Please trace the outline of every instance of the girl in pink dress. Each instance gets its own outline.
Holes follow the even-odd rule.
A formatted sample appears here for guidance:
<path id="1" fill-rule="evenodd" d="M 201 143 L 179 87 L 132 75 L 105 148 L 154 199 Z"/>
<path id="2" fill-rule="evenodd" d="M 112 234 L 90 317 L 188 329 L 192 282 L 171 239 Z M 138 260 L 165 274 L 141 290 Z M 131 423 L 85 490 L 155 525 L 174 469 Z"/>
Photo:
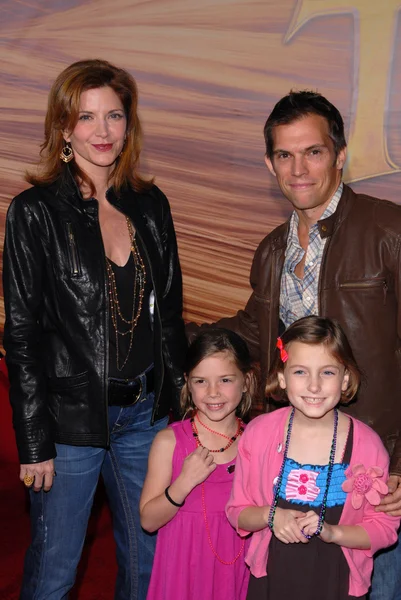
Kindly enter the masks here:
<path id="1" fill-rule="evenodd" d="M 245 600 L 247 592 L 249 573 L 244 559 L 249 540 L 242 540 L 225 517 L 225 506 L 230 495 L 234 472 L 238 441 L 245 428 L 242 418 L 249 409 L 256 384 L 256 380 L 247 345 L 238 335 L 228 330 L 206 330 L 198 336 L 189 348 L 185 369 L 186 380 L 181 399 L 183 411 L 189 418 L 171 425 L 156 436 L 149 457 L 148 470 L 143 489 L 140 504 L 141 525 L 150 533 L 159 530 L 155 557 L 147 600 Z"/>

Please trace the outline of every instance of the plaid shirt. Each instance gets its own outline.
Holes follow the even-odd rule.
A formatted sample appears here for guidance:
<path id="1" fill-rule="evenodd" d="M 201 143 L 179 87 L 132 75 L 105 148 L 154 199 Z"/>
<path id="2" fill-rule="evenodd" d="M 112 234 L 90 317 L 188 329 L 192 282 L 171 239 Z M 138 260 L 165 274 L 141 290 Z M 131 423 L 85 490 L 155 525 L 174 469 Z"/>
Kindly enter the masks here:
<path id="1" fill-rule="evenodd" d="M 299 245 L 298 230 L 299 219 L 295 210 L 291 217 L 283 270 L 281 279 L 280 298 L 280 318 L 287 327 L 301 317 L 318 314 L 318 288 L 320 269 L 324 248 L 327 240 L 320 237 L 318 225 L 314 224 L 309 231 L 309 241 L 306 253 L 303 280 L 296 276 L 295 269 L 305 255 L 305 250 Z M 343 184 L 341 183 L 322 216 L 322 220 L 332 215 L 336 210 L 343 191 Z"/>

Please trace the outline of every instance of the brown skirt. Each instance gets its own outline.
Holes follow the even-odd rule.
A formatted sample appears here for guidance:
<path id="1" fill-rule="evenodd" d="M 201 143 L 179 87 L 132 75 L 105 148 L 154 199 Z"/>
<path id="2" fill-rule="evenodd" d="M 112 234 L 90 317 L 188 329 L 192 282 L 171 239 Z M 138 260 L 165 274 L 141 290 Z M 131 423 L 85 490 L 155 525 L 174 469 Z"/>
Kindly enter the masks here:
<path id="1" fill-rule="evenodd" d="M 295 585 L 290 593 L 281 590 L 278 594 L 269 590 L 268 577 L 255 578 L 252 574 L 250 578 L 247 596 L 247 600 L 327 600 L 332 598 L 331 590 L 324 585 L 324 582 L 318 582 L 317 580 L 309 581 L 307 586 L 303 585 L 299 586 Z M 353 596 L 349 596 L 346 591 L 346 595 L 339 597 L 337 595 L 338 600 L 366 600 L 367 596 L 365 595 L 357 598 Z M 294 575 L 290 566 L 285 577 L 292 579 Z"/>

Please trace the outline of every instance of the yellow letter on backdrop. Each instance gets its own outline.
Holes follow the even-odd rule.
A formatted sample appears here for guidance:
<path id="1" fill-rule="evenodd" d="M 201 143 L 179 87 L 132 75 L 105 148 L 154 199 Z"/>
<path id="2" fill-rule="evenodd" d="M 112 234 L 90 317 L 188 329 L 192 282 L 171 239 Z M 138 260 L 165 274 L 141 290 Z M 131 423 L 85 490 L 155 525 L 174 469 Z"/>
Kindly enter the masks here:
<path id="1" fill-rule="evenodd" d="M 388 153 L 386 134 L 386 113 L 390 91 L 390 76 L 393 59 L 393 52 L 398 11 L 401 6 L 400 0 L 354 0 L 350 2 L 338 0 L 298 0 L 294 15 L 284 40 L 285 44 L 311 19 L 324 16 L 352 13 L 354 17 L 354 44 L 355 52 L 353 80 L 356 82 L 350 112 L 351 120 L 347 163 L 344 180 L 350 182 L 386 174 L 401 170 L 391 159 Z"/>

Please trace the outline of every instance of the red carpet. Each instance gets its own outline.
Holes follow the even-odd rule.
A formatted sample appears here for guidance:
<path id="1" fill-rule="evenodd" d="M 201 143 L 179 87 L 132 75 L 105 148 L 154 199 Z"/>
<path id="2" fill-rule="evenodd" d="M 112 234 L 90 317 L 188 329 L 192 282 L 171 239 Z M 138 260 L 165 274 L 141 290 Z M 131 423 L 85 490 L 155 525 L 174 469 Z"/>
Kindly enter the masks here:
<path id="1" fill-rule="evenodd" d="M 28 507 L 29 500 L 25 488 L 19 480 L 19 470 L 11 421 L 11 412 L 8 402 L 6 381 L 1 376 L 1 368 L 4 361 L 0 360 L 0 600 L 17 600 L 19 596 L 25 550 L 29 544 L 30 530 Z M 83 553 L 79 567 L 76 585 L 70 595 L 70 600 L 111 600 L 114 596 L 114 586 L 117 570 L 115 558 L 115 548 L 112 534 L 110 514 L 105 499 L 103 490 L 100 485 L 96 496 Z"/>
<path id="2" fill-rule="evenodd" d="M 6 464 L 2 463 L 0 474 L 0 517 L 1 531 L 0 554 L 0 600 L 18 600 L 22 574 L 24 553 L 29 543 L 30 531 L 28 508 L 29 499 L 23 486 L 19 481 L 18 476 L 19 466 L 15 464 Z M 70 600 L 111 600 L 114 595 L 114 584 L 117 570 L 115 558 L 114 540 L 112 535 L 110 514 L 105 500 L 102 488 L 97 493 L 83 553 L 78 572 L 76 585 L 70 595 Z"/>

